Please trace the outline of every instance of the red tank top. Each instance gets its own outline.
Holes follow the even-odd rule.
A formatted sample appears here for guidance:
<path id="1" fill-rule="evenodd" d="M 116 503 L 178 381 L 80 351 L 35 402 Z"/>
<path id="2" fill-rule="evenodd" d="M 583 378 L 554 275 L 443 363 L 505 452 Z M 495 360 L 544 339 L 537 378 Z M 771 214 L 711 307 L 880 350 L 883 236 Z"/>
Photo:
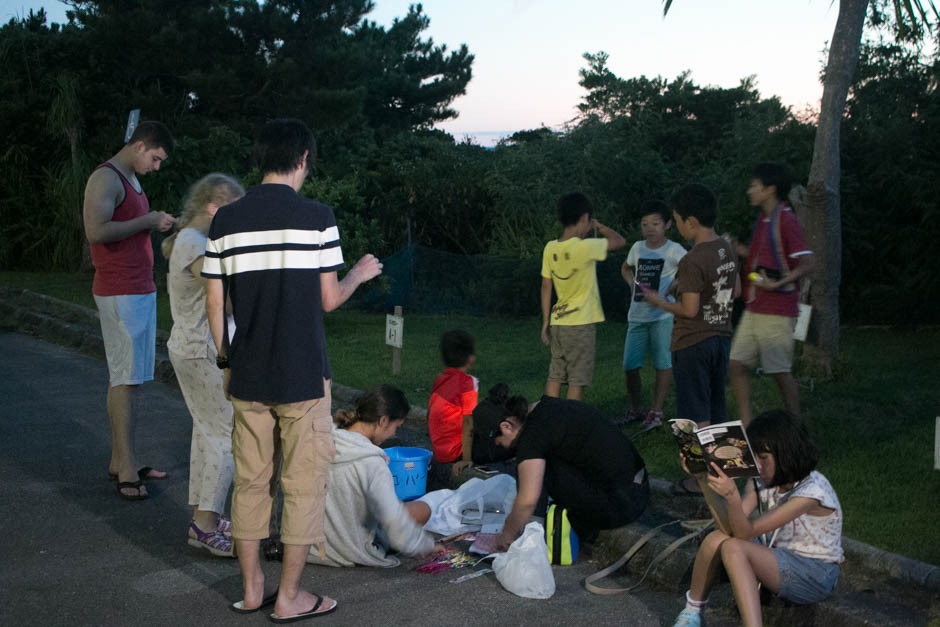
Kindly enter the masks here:
<path id="1" fill-rule="evenodd" d="M 144 229 L 122 240 L 90 245 L 91 259 L 95 269 L 93 285 L 93 294 L 100 296 L 109 296 L 131 294 L 148 294 L 156 290 L 153 278 L 153 265 L 154 259 L 149 229 Z M 111 219 L 116 222 L 127 221 L 148 213 L 149 203 L 144 191 L 138 192 L 117 168 L 108 162 L 97 167 L 107 167 L 117 173 L 121 180 L 125 191 L 125 198 L 115 209 Z"/>

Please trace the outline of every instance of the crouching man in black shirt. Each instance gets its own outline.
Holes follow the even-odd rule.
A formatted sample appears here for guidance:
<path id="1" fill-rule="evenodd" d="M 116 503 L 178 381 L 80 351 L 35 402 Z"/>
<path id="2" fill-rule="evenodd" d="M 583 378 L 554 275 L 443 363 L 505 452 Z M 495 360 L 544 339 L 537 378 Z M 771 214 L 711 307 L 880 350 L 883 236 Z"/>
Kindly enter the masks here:
<path id="1" fill-rule="evenodd" d="M 498 445 L 514 451 L 518 463 L 517 496 L 497 543 L 498 549 L 504 552 L 534 515 L 545 517 L 547 496 L 567 510 L 572 527 L 583 541 L 591 542 L 600 530 L 623 526 L 639 517 L 649 501 L 649 484 L 644 462 L 630 440 L 614 425 L 593 408 L 582 402 L 544 396 L 531 410 L 516 411 L 502 420 L 494 440 Z M 512 399 L 507 405 L 512 408 L 527 406 Z"/>

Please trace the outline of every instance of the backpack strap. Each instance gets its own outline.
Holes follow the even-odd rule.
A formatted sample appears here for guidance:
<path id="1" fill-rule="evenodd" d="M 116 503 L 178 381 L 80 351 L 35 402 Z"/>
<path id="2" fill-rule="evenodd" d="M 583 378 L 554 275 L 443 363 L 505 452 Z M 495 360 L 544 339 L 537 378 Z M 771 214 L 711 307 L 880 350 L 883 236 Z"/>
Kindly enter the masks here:
<path id="1" fill-rule="evenodd" d="M 683 521 L 677 520 L 665 523 L 653 528 L 645 534 L 630 547 L 627 552 L 611 565 L 585 578 L 582 583 L 587 591 L 598 595 L 612 595 L 627 592 L 641 585 L 653 568 L 664 560 L 683 544 L 689 540 L 699 536 L 714 525 L 714 519 L 703 519 L 701 520 Z M 637 552 L 665 528 L 678 523 L 685 529 L 692 529 L 689 533 L 675 540 L 652 559 L 637 582 L 627 587 L 619 588 L 610 588 L 598 586 L 595 582 L 608 576 L 630 561 Z"/>

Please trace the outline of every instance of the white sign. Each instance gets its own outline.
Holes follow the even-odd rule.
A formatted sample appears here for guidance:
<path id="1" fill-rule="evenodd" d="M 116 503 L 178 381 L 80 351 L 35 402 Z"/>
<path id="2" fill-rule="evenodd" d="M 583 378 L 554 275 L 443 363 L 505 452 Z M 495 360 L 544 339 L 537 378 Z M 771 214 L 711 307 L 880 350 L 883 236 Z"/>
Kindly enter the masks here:
<path id="1" fill-rule="evenodd" d="M 802 303 L 798 303 L 798 317 L 795 324 L 793 334 L 793 339 L 801 342 L 805 342 L 810 322 L 812 311 L 812 306 Z"/>
<path id="2" fill-rule="evenodd" d="M 935 444 L 935 469 L 940 471 L 940 416 L 937 416 L 936 421 Z"/>
<path id="3" fill-rule="evenodd" d="M 403 316 L 387 315 L 386 318 L 385 343 L 390 346 L 397 348 L 402 348 L 403 326 Z"/>
<path id="4" fill-rule="evenodd" d="M 132 109 L 129 113 L 124 139 L 124 143 L 129 142 L 131 137 L 139 122 L 140 116 L 140 109 Z"/>

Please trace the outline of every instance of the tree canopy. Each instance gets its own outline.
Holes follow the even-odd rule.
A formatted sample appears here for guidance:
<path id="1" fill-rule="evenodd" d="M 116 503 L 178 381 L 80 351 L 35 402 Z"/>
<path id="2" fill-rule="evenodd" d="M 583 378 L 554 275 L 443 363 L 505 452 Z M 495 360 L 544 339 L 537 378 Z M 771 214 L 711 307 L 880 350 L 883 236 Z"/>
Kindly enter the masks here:
<path id="1" fill-rule="evenodd" d="M 69 25 L 49 26 L 42 11 L 0 26 L 0 128 L 7 140 L 0 154 L 0 269 L 77 269 L 82 255 L 81 192 L 92 167 L 118 150 L 129 108 L 142 108 L 144 117 L 168 122 L 178 145 L 163 168 L 144 182 L 153 207 L 177 213 L 185 187 L 212 170 L 234 174 L 248 186 L 259 179 L 251 160 L 252 136 L 267 118 L 284 115 L 301 117 L 317 132 L 319 166 L 302 191 L 335 207 L 347 260 L 369 251 L 386 258 L 410 241 L 458 255 L 472 265 L 471 255 L 516 259 L 498 272 L 502 297 L 485 301 L 503 313 L 534 313 L 532 270 L 546 241 L 559 235 L 554 208 L 559 195 L 577 189 L 588 195 L 600 220 L 634 239 L 640 238 L 638 208 L 645 199 L 664 198 L 684 182 L 699 181 L 714 189 L 719 200 L 721 231 L 747 238 L 754 214 L 744 194 L 753 164 L 767 160 L 787 162 L 801 182 L 807 179 L 813 154 L 815 121 L 760 93 L 758 77 L 745 77 L 734 87 L 700 86 L 688 71 L 673 77 L 621 77 L 610 71 L 605 52 L 586 52 L 580 82 L 584 89 L 579 117 L 562 130 L 539 128 L 518 131 L 491 150 L 455 139 L 432 125 L 455 114 L 451 105 L 470 80 L 473 57 L 464 45 L 454 52 L 422 36 L 430 19 L 418 4 L 386 29 L 368 21 L 369 2 L 233 1 L 198 3 L 164 0 L 129 2 L 74 2 Z M 910 250 L 926 250 L 938 237 L 936 182 L 940 171 L 937 61 L 907 41 L 889 37 L 864 44 L 843 123 L 842 201 L 845 234 L 841 310 L 845 320 L 876 322 L 935 320 L 940 260 Z M 614 319 L 623 313 L 619 259 L 599 269 L 607 314 Z"/>

